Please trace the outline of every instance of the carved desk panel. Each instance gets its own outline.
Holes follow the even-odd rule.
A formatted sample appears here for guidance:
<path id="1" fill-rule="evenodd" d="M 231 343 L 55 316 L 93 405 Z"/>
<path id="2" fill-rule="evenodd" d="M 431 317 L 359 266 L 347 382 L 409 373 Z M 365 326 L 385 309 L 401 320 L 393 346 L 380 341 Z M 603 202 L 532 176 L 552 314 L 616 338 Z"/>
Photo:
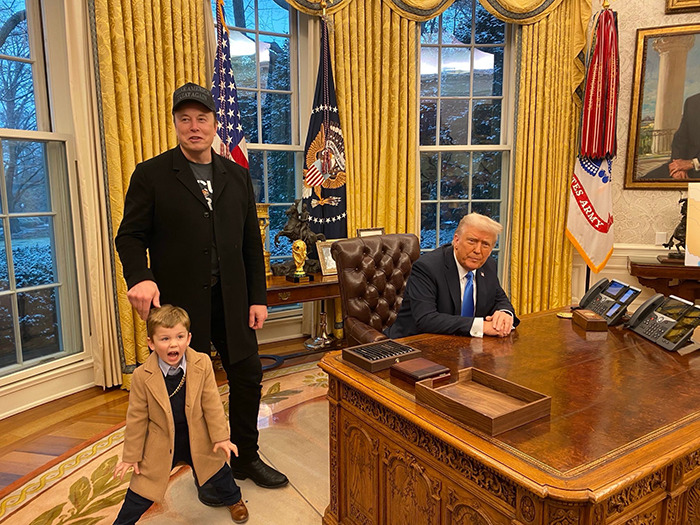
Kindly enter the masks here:
<path id="1" fill-rule="evenodd" d="M 527 316 L 515 332 L 505 340 L 423 335 L 402 340 L 453 371 L 473 366 L 553 397 L 551 416 L 492 437 L 415 402 L 412 386 L 384 371 L 372 374 L 343 361 L 339 352 L 326 355 L 320 365 L 329 374 L 331 499 L 324 517 L 325 524 L 622 525 L 700 525 L 700 355 L 681 356 L 667 351 L 618 326 L 602 334 L 587 334 L 549 312 Z"/>

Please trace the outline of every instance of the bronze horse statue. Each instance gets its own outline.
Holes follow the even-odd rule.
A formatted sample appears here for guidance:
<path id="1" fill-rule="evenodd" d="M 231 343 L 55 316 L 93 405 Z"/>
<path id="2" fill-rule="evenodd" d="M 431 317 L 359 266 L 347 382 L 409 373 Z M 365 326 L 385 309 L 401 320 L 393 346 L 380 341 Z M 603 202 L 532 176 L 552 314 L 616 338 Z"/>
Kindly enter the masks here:
<path id="1" fill-rule="evenodd" d="M 667 242 L 662 245 L 670 250 L 675 246 L 677 253 L 669 253 L 669 258 L 680 258 L 685 257 L 681 251 L 681 247 L 685 247 L 686 241 L 687 217 L 687 198 L 683 198 L 678 201 L 681 205 L 681 219 L 679 223 L 675 228 L 673 233 Z"/>

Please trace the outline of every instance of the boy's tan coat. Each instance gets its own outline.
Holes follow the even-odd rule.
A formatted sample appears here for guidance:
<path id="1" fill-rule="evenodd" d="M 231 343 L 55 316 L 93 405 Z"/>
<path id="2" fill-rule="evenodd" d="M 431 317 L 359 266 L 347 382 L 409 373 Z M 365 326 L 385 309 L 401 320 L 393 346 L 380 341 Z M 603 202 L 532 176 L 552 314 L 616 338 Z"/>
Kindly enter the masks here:
<path id="1" fill-rule="evenodd" d="M 156 353 L 152 353 L 145 363 L 134 371 L 129 399 L 123 455 L 123 462 L 138 462 L 140 475 L 133 474 L 130 485 L 132 490 L 143 497 L 155 501 L 162 501 L 168 484 L 173 456 L 175 428 L 171 407 L 162 371 L 159 367 Z M 223 452 L 213 453 L 214 442 L 229 440 L 229 429 L 216 383 L 210 357 L 187 347 L 186 399 L 185 409 L 189 430 L 190 448 L 195 472 L 200 483 L 204 483 L 224 466 L 225 456 Z"/>

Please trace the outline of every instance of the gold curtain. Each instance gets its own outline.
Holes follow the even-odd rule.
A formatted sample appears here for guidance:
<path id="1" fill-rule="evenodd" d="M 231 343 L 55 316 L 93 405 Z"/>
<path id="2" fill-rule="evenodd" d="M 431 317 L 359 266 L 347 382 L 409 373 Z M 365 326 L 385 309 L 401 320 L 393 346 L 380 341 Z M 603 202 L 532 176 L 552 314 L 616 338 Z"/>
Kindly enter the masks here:
<path id="1" fill-rule="evenodd" d="M 176 140 L 170 114 L 172 91 L 187 80 L 207 86 L 210 82 L 206 75 L 205 59 L 204 8 L 210 4 L 202 0 L 95 0 L 96 32 L 108 183 L 112 232 L 114 236 L 122 218 L 124 198 L 135 164 L 175 146 Z M 132 370 L 146 359 L 148 353 L 143 323 L 131 308 L 126 296 L 126 287 L 119 258 L 115 256 L 119 317 L 123 350 L 123 388 L 129 388 Z"/>
<path id="2" fill-rule="evenodd" d="M 515 151 L 510 273 L 511 300 L 518 312 L 522 314 L 563 306 L 571 301 L 572 246 L 565 237 L 569 183 L 575 158 L 580 111 L 580 99 L 577 93 L 584 76 L 585 33 L 591 11 L 590 0 L 564 0 L 539 22 L 519 27 L 518 47 L 519 47 L 516 137 Z"/>
<path id="3" fill-rule="evenodd" d="M 418 47 L 416 23 L 400 16 L 381 0 L 352 1 L 332 16 L 331 45 L 339 110 L 345 139 L 346 151 L 348 214 L 348 232 L 354 232 L 355 228 L 384 227 L 386 233 L 415 232 L 417 132 L 417 85 Z"/>

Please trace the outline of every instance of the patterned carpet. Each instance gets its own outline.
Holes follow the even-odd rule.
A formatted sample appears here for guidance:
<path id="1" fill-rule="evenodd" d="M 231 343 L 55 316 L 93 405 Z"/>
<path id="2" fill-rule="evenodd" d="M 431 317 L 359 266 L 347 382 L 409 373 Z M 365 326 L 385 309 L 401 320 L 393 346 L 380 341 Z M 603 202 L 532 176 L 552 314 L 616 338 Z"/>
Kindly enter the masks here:
<path id="1" fill-rule="evenodd" d="M 263 382 L 263 396 L 259 417 L 261 453 L 266 461 L 284 471 L 290 479 L 290 486 L 272 491 L 261 489 L 248 480 L 239 483 L 251 515 L 250 524 L 298 524 L 319 523 L 328 500 L 328 454 L 327 377 L 313 362 L 292 367 L 266 372 Z M 20 480 L 0 493 L 0 524 L 25 525 L 84 525 L 111 524 L 116 517 L 128 485 L 128 478 L 123 481 L 113 478 L 113 470 L 121 455 L 124 433 L 123 424 L 107 433 L 96 437 L 48 464 L 43 472 Z M 186 523 L 231 523 L 226 509 L 205 508 L 197 499 L 190 467 L 180 467 L 173 471 L 165 501 L 152 507 L 139 522 L 150 525 Z M 219 388 L 228 411 L 228 389 L 226 385 Z M 273 493 L 276 504 L 269 504 Z"/>

